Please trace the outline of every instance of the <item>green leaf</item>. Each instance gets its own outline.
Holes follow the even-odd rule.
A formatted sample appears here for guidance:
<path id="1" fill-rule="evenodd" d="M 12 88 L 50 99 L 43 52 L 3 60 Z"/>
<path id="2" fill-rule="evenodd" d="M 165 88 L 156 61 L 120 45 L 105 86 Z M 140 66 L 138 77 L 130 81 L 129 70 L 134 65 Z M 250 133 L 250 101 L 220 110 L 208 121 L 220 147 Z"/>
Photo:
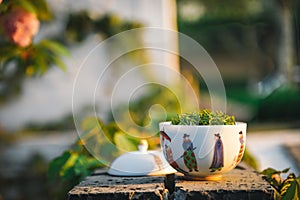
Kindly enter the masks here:
<path id="1" fill-rule="evenodd" d="M 211 121 L 212 115 L 211 111 L 206 109 L 201 111 L 200 112 L 200 120 L 199 124 L 204 125 L 209 125 Z"/>
<path id="2" fill-rule="evenodd" d="M 114 141 L 118 148 L 119 148 L 123 151 L 128 151 L 126 152 L 133 151 L 137 150 L 137 146 L 130 137 L 129 137 L 123 133 L 121 132 L 117 132 L 119 133 L 115 133 L 114 137 Z"/>
<path id="3" fill-rule="evenodd" d="M 86 131 L 93 129 L 96 127 L 101 126 L 103 126 L 103 124 L 99 118 L 95 117 L 88 117 L 84 119 L 81 124 L 82 129 Z"/>
<path id="4" fill-rule="evenodd" d="M 44 40 L 39 43 L 39 45 L 40 45 L 46 48 L 52 52 L 53 53 L 58 55 L 69 56 L 70 54 L 66 47 L 57 42 L 48 40 Z"/>
<path id="5" fill-rule="evenodd" d="M 60 68 L 65 72 L 67 68 L 63 62 L 60 57 L 60 55 L 68 55 L 69 53 L 67 49 L 62 45 L 56 42 L 48 40 L 44 40 L 39 43 L 35 45 L 32 45 L 30 50 L 31 52 L 31 56 L 30 60 L 27 60 L 27 64 L 28 66 L 32 66 L 34 70 L 34 75 L 42 75 L 47 72 L 49 68 L 53 65 L 55 65 Z"/>
<path id="6" fill-rule="evenodd" d="M 67 179 L 71 179 L 73 174 L 74 174 L 74 171 L 73 166 L 75 165 L 76 161 L 78 158 L 78 154 L 74 152 L 71 152 L 71 154 L 67 161 L 65 163 L 62 167 L 59 173 L 59 175 L 60 175 L 62 179 L 67 180 Z"/>
<path id="7" fill-rule="evenodd" d="M 248 151 L 247 147 L 246 146 L 242 160 L 244 162 L 251 167 L 256 170 L 258 170 L 258 164 L 254 156 Z"/>
<path id="8" fill-rule="evenodd" d="M 93 158 L 90 158 L 85 155 L 80 155 L 76 161 L 76 162 L 74 166 L 74 172 L 76 176 L 80 177 L 80 179 L 82 179 L 87 176 L 91 174 L 93 170 L 99 167 L 103 166 L 99 161 Z"/>
<path id="9" fill-rule="evenodd" d="M 70 157 L 71 156 L 70 152 L 66 151 L 60 156 L 51 161 L 48 168 L 48 176 L 50 181 L 53 181 L 57 176 L 60 172 L 62 168 Z"/>
<path id="10" fill-rule="evenodd" d="M 282 173 L 287 173 L 290 169 L 291 168 L 287 168 L 281 171 L 279 172 Z"/>
<path id="11" fill-rule="evenodd" d="M 174 125 L 178 125 L 180 121 L 179 120 L 178 114 L 177 116 L 173 117 L 172 116 L 171 123 Z"/>
<path id="12" fill-rule="evenodd" d="M 280 174 L 289 170 L 289 168 L 281 171 L 276 170 L 272 168 L 267 168 L 260 173 L 264 175 L 265 175 L 266 180 L 269 182 L 278 193 L 282 193 L 282 191 L 283 183 L 287 181 L 285 181 L 283 182 L 281 177 Z"/>
<path id="13" fill-rule="evenodd" d="M 199 125 L 200 117 L 199 113 L 183 113 L 185 114 L 180 114 L 179 117 L 179 125 Z"/>
<path id="14" fill-rule="evenodd" d="M 8 7 L 6 4 L 2 3 L 0 5 L 0 14 L 6 12 L 7 11 Z"/>
<path id="15" fill-rule="evenodd" d="M 53 16 L 50 10 L 46 1 L 44 0 L 28 0 L 28 3 L 29 1 L 31 5 L 35 8 L 36 12 L 37 15 L 39 19 L 44 21 L 48 21 L 54 18 L 53 17 Z"/>
<path id="16" fill-rule="evenodd" d="M 121 131 L 120 129 L 116 123 L 117 122 L 112 122 L 108 123 L 105 127 L 105 134 L 107 138 L 111 141 L 113 141 L 114 134 L 117 132 Z"/>
<path id="17" fill-rule="evenodd" d="M 191 113 L 186 113 L 180 114 L 176 117 L 172 119 L 172 124 L 175 125 L 223 125 L 233 125 L 235 124 L 235 120 L 234 116 L 229 116 L 222 112 L 213 112 L 209 110 L 205 109 L 201 110 L 198 114 L 197 112 Z"/>
<path id="18" fill-rule="evenodd" d="M 48 57 L 49 55 L 44 52 L 43 49 L 38 48 L 33 59 L 32 60 L 32 64 L 35 69 L 35 74 L 37 75 L 41 75 L 45 74 L 50 66 L 49 64 Z"/>
<path id="19" fill-rule="evenodd" d="M 272 168 L 268 168 L 266 169 L 261 172 L 260 173 L 264 175 L 271 175 L 277 173 L 278 171 Z"/>
<path id="20" fill-rule="evenodd" d="M 295 180 L 291 182 L 287 190 L 282 197 L 282 200 L 299 200 L 299 193 L 300 187 L 296 180 Z"/>
<path id="21" fill-rule="evenodd" d="M 66 181 L 70 180 L 69 181 L 73 179 L 76 179 L 77 177 L 74 171 L 74 167 L 68 167 L 70 168 L 66 168 L 60 173 L 60 177 L 62 181 Z"/>
<path id="22" fill-rule="evenodd" d="M 287 173 L 288 172 L 290 168 L 287 168 L 281 171 L 273 169 L 274 168 L 268 168 L 264 170 L 261 172 L 261 174 L 266 175 L 271 175 L 276 174 Z"/>
<path id="23" fill-rule="evenodd" d="M 37 13 L 37 11 L 35 7 L 30 1 L 26 0 L 15 0 L 13 5 L 19 6 L 28 11 L 28 12 Z"/>
<path id="24" fill-rule="evenodd" d="M 4 45 L 0 45 L 0 50 L 1 48 L 0 55 L 0 61 L 2 61 L 16 56 L 20 55 L 20 54 L 22 51 L 23 50 L 15 45 L 5 44 Z"/>
<path id="25" fill-rule="evenodd" d="M 75 165 L 74 166 L 74 171 L 76 175 L 87 174 L 88 172 L 87 173 L 88 166 L 87 159 L 85 155 L 80 155 L 76 161 Z"/>
<path id="26" fill-rule="evenodd" d="M 87 160 L 87 164 L 88 168 L 93 168 L 91 169 L 97 168 L 103 166 L 102 161 L 101 163 L 98 159 L 92 158 L 88 158 Z"/>
<path id="27" fill-rule="evenodd" d="M 63 61 L 57 56 L 53 56 L 52 59 L 54 64 L 58 67 L 65 72 L 67 71 L 67 67 Z"/>

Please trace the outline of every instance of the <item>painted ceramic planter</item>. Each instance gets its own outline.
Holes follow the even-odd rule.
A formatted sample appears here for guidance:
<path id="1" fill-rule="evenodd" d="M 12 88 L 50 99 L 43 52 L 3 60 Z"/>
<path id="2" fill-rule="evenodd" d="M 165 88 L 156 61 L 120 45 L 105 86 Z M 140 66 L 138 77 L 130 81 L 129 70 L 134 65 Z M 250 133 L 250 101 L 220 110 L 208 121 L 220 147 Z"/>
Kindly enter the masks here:
<path id="1" fill-rule="evenodd" d="M 196 179 L 217 179 L 221 178 L 221 175 L 233 169 L 241 161 L 245 148 L 247 123 L 238 122 L 234 125 L 203 125 L 199 126 L 181 125 L 172 125 L 171 122 L 162 122 L 159 124 L 160 132 L 160 140 L 164 155 L 170 165 L 179 172 L 183 173 L 187 178 Z"/>

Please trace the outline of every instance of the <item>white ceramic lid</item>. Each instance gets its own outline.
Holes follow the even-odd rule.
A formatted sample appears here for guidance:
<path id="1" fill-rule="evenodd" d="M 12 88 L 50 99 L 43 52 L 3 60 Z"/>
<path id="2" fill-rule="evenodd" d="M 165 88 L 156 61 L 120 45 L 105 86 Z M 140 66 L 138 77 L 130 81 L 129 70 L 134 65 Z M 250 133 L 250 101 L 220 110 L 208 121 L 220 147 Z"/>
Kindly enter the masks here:
<path id="1" fill-rule="evenodd" d="M 146 140 L 142 140 L 139 146 L 139 151 L 135 151 L 126 153 L 120 156 L 113 161 L 108 172 L 110 175 L 121 176 L 135 176 L 156 175 L 160 175 L 174 173 L 177 171 L 171 167 L 167 162 L 164 157 L 161 151 L 147 151 L 148 145 Z"/>

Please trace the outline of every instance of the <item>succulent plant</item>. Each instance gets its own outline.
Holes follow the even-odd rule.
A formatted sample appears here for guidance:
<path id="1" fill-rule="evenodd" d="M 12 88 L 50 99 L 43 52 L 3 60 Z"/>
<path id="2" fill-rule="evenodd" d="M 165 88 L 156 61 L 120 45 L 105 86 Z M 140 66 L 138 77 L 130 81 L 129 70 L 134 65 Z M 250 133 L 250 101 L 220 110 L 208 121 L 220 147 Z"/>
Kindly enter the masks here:
<path id="1" fill-rule="evenodd" d="M 213 112 L 207 109 L 205 109 L 198 112 L 188 113 L 178 114 L 176 117 L 172 118 L 172 124 L 175 125 L 235 125 L 235 117 L 231 116 L 219 111 L 220 112 Z"/>

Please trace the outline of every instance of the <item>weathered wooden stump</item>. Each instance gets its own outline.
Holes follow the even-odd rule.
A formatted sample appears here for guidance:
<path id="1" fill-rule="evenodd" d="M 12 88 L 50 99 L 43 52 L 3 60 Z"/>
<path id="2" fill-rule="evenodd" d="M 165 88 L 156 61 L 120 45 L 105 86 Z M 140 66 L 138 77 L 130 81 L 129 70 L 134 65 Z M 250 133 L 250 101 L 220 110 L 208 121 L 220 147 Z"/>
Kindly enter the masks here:
<path id="1" fill-rule="evenodd" d="M 149 177 L 117 177 L 108 175 L 105 171 L 99 171 L 88 177 L 78 185 L 73 188 L 68 194 L 68 200 L 84 200 L 107 199 L 111 200 L 116 199 L 215 199 L 220 200 L 224 199 L 229 200 L 242 199 L 265 200 L 273 199 L 273 190 L 269 184 L 257 173 L 251 169 L 242 167 L 238 167 L 227 174 L 223 175 L 222 179 L 218 181 L 194 181 L 186 180 L 180 175 L 157 176 Z"/>

